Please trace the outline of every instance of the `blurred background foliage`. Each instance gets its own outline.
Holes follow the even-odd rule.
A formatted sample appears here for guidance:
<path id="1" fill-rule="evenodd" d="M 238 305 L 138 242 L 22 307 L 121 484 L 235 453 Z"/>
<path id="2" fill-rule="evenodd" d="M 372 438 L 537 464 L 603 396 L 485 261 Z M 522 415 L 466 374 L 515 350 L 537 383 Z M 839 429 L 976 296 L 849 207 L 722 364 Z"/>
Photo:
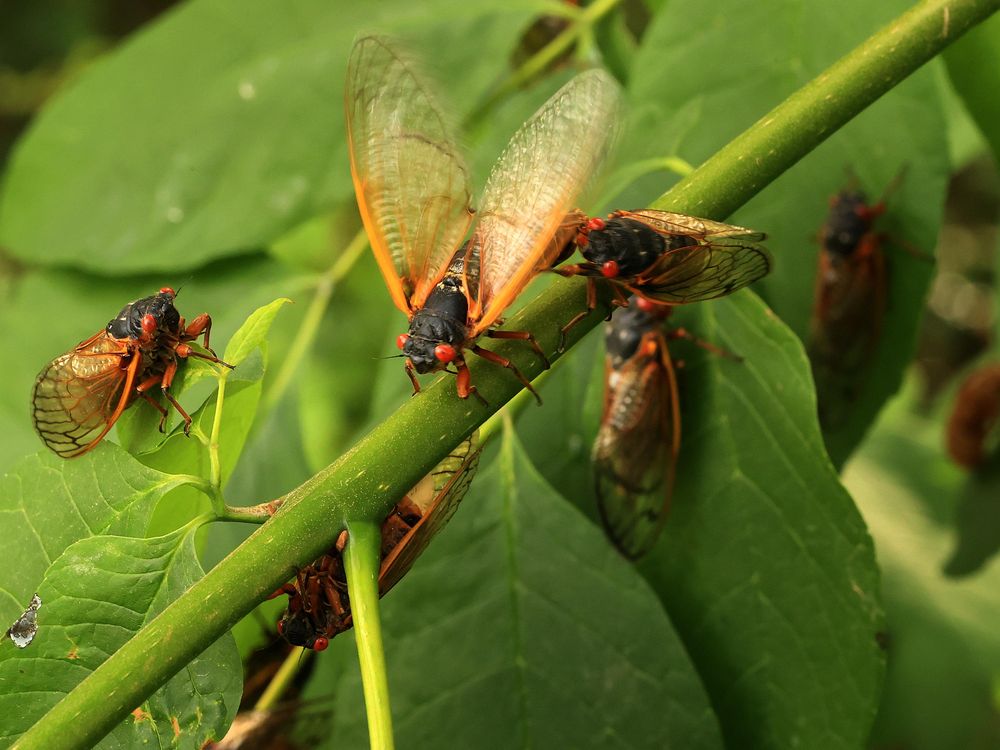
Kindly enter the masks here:
<path id="1" fill-rule="evenodd" d="M 740 210 L 732 221 L 768 232 L 777 267 L 752 293 L 682 311 L 679 323 L 746 358 L 742 366 L 678 346 L 685 434 L 673 514 L 657 550 L 635 570 L 616 556 L 596 529 L 588 456 L 599 418 L 604 365 L 600 335 L 592 335 L 544 382 L 544 408 L 528 408 L 473 487 L 456 520 L 384 606 L 394 707 L 401 746 L 601 746 L 766 747 L 988 748 L 1000 745 L 999 455 L 970 473 L 945 454 L 945 428 L 961 379 L 984 363 L 997 361 L 997 265 L 1000 19 L 993 19 L 886 96 Z M 386 2 L 367 8 L 340 2 L 49 2 L 0 4 L 0 348 L 0 472 L 40 450 L 26 412 L 33 378 L 44 363 L 101 327 L 124 303 L 168 283 L 179 288 L 182 314 L 212 313 L 214 342 L 225 343 L 252 310 L 280 296 L 294 300 L 272 328 L 261 407 L 226 490 L 229 503 L 256 503 L 282 495 L 342 453 L 366 427 L 399 404 L 410 388 L 397 360 L 381 362 L 402 326 L 369 252 L 344 257 L 360 227 L 348 173 L 341 101 L 348 49 L 361 29 L 399 36 L 424 57 L 462 122 L 478 185 L 513 130 L 576 69 L 602 63 L 621 80 L 629 105 L 619 149 L 586 207 L 593 211 L 644 206 L 781 100 L 910 4 L 904 0 L 824 6 L 805 0 L 704 3 L 688 0 L 613 2 L 564 54 L 526 82 L 510 76 L 571 25 L 579 9 L 544 2 Z M 877 350 L 841 425 L 820 437 L 808 365 L 799 341 L 808 336 L 820 228 L 829 198 L 853 176 L 874 198 L 905 168 L 882 223 L 889 266 L 888 312 Z M 365 744 L 360 691 L 348 634 L 300 677 L 340 747 Z M 177 529 L 208 503 L 189 487 L 178 487 L 160 501 L 147 535 Z M 243 657 L 272 641 L 278 603 L 271 601 L 234 631 Z M 199 541 L 200 562 L 209 568 L 248 533 L 236 524 L 216 524 Z M 899 251 L 904 244 L 937 255 L 932 265 Z M 181 470 L 153 452 L 141 460 L 164 471 Z M 8 596 L 0 623 L 25 604 Z"/>

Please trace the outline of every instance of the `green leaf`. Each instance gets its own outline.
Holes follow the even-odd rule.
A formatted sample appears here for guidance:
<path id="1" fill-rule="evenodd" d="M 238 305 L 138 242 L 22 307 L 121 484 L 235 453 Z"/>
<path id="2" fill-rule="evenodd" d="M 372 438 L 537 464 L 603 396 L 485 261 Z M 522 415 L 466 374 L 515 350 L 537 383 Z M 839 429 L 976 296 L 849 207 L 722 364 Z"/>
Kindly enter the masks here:
<path id="1" fill-rule="evenodd" d="M 949 169 L 945 124 L 935 75 L 925 69 L 913 74 L 758 195 L 732 217 L 733 222 L 767 232 L 775 260 L 773 272 L 758 287 L 775 312 L 804 340 L 808 339 L 819 248 L 815 238 L 826 217 L 829 197 L 849 183 L 849 169 L 874 201 L 905 166 L 906 180 L 888 201 L 888 211 L 877 227 L 890 237 L 885 247 L 889 268 L 887 310 L 879 345 L 868 370 L 860 375 L 860 395 L 845 407 L 845 421 L 825 436 L 830 455 L 838 465 L 850 453 L 886 399 L 897 390 L 903 369 L 912 357 L 915 335 L 933 266 L 901 251 L 897 239 L 930 254 L 938 231 Z M 650 26 L 635 61 L 628 92 L 632 111 L 622 150 L 624 163 L 677 155 L 695 167 L 889 19 L 913 5 L 909 0 L 895 0 L 874 4 L 860 0 L 831 4 L 807 0 L 758 2 L 677 0 L 666 4 Z M 667 174 L 659 171 L 635 183 L 612 207 L 631 208 L 646 205 L 661 192 Z M 721 56 L 738 64 L 705 64 Z"/>
<path id="2" fill-rule="evenodd" d="M 874 637 L 880 629 L 878 573 L 871 543 L 860 518 L 827 459 L 819 432 L 807 361 L 798 339 L 751 293 L 739 293 L 724 300 L 676 309 L 670 323 L 744 358 L 742 363 L 718 357 L 681 340 L 670 344 L 671 357 L 685 365 L 678 370 L 682 439 L 671 513 L 658 545 L 640 567 L 660 596 L 708 690 L 730 744 L 736 747 L 858 747 L 864 743 L 878 700 L 884 664 Z M 603 354 L 588 355 L 585 347 L 579 363 L 570 362 L 544 386 L 544 409 L 526 408 L 518 427 L 541 470 L 590 517 L 596 516 L 589 453 L 597 431 L 604 376 Z"/>
<path id="3" fill-rule="evenodd" d="M 730 744 L 741 747 L 802 747 L 857 748 L 865 743 L 879 699 L 885 662 L 875 638 L 882 626 L 878 570 L 871 541 L 863 522 L 823 451 L 805 355 L 793 334 L 752 294 L 740 293 L 724 300 L 689 309 L 676 321 L 703 338 L 745 358 L 741 364 L 689 347 L 674 353 L 686 361 L 680 375 L 683 439 L 672 511 L 661 541 L 641 567 L 660 595 L 709 691 Z"/>
<path id="4" fill-rule="evenodd" d="M 39 616 L 39 631 L 27 649 L 0 648 L 0 743 L 14 739 L 183 591 L 204 574 L 195 556 L 194 529 L 183 529 L 168 536 L 152 539 L 106 536 L 82 539 L 69 547 L 54 561 L 38 591 L 43 603 Z M 141 705 L 98 746 L 122 748 L 151 744 L 197 748 L 209 738 L 221 738 L 237 709 L 241 693 L 240 662 L 232 636 L 226 635 L 206 650 Z"/>
<path id="5" fill-rule="evenodd" d="M 721 748 L 719 731 L 702 687 L 681 644 L 648 585 L 604 541 L 598 531 L 567 504 L 537 473 L 512 435 L 507 437 L 496 461 L 476 478 L 460 511 L 402 583 L 383 600 L 383 620 L 396 734 L 400 747 L 592 747 Z M 365 745 L 365 726 L 356 667 L 340 686 L 334 743 L 339 747 Z M 317 692 L 329 684 L 322 664 L 316 682 Z"/>
<path id="6" fill-rule="evenodd" d="M 105 273 L 197 267 L 209 260 L 264 245 L 351 195 L 342 104 L 347 54 L 354 37 L 365 28 L 403 36 L 440 70 L 464 73 L 448 81 L 452 100 L 467 108 L 506 69 L 506 54 L 533 13 L 545 7 L 540 3 L 477 2 L 460 5 L 441 0 L 415 6 L 402 0 L 366 5 L 297 0 L 276 5 L 265 0 L 251 0 L 235 6 L 218 0 L 199 0 L 166 14 L 98 63 L 48 104 L 12 157 L 0 209 L 0 240 L 16 257 L 36 263 L 69 264 Z"/>
<path id="7" fill-rule="evenodd" d="M 946 51 L 944 57 L 951 80 L 973 118 L 992 148 L 995 158 L 1000 158 L 1000 101 L 995 94 L 1000 87 L 1000 70 L 994 62 L 1000 58 L 1000 17 L 994 17 L 971 31 L 961 40 Z"/>
<path id="8" fill-rule="evenodd" d="M 935 750 L 948 747 L 981 750 L 1000 746 L 996 687 L 1000 673 L 1000 637 L 996 625 L 1000 618 L 1000 565 L 995 557 L 976 572 L 959 578 L 950 577 L 945 567 L 953 553 L 955 502 L 961 493 L 965 475 L 942 454 L 942 420 L 919 414 L 912 388 L 891 403 L 858 454 L 845 468 L 845 481 L 862 510 L 877 544 L 887 613 L 887 638 L 890 666 L 879 718 L 872 736 L 873 746 Z"/>
<path id="9" fill-rule="evenodd" d="M 185 482 L 183 478 L 167 475 L 144 466 L 123 450 L 109 442 L 78 458 L 67 461 L 45 451 L 21 460 L 0 481 L 0 526 L 5 534 L 4 549 L 10 563 L 0 568 L 0 622 L 11 622 L 22 612 L 50 564 L 75 542 L 103 534 L 114 534 L 140 537 L 144 535 L 155 505 L 164 494 Z"/>
<path id="10" fill-rule="evenodd" d="M 251 353 L 255 349 L 263 346 L 274 319 L 281 307 L 287 303 L 291 303 L 291 299 L 281 298 L 255 310 L 230 340 L 227 345 L 223 359 L 235 367 L 242 363 Z"/>

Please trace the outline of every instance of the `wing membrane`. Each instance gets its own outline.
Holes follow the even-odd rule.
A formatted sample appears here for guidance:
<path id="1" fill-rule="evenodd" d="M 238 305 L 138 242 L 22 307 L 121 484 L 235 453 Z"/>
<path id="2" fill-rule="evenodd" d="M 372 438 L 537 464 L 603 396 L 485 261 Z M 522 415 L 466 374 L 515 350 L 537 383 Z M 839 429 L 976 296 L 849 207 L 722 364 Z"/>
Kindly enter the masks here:
<path id="1" fill-rule="evenodd" d="M 621 211 L 616 214 L 639 219 L 665 234 L 686 235 L 700 239 L 735 238 L 745 243 L 753 243 L 762 241 L 767 237 L 764 233 L 742 227 L 677 213 L 650 209 L 644 209 L 633 211 Z"/>
<path id="2" fill-rule="evenodd" d="M 124 345 L 102 331 L 70 352 L 55 359 L 41 372 L 36 381 L 32 401 L 34 427 L 44 443 L 59 456 L 66 458 L 75 457 L 89 450 L 107 434 L 128 402 L 141 357 L 134 355 L 126 369 L 122 368 Z"/>
<path id="3" fill-rule="evenodd" d="M 478 321 L 473 335 L 489 327 L 538 271 L 551 266 L 562 248 L 554 238 L 589 178 L 598 170 L 611 141 L 619 96 L 617 86 L 605 72 L 593 70 L 577 76 L 564 86 L 531 118 L 515 134 L 494 168 L 487 183 L 471 245 L 480 255 L 479 293 L 474 295 L 470 318 Z"/>
<path id="4" fill-rule="evenodd" d="M 379 579 L 380 594 L 384 595 L 405 575 L 433 537 L 447 524 L 463 498 L 478 468 L 480 449 L 474 436 L 463 441 L 428 477 L 429 486 L 415 488 L 410 496 L 423 512 L 421 519 L 382 561 Z M 425 497 L 417 496 L 426 493 Z"/>
<path id="5" fill-rule="evenodd" d="M 642 295 L 660 302 L 671 304 L 681 304 L 712 299 L 727 295 L 756 281 L 769 273 L 772 262 L 767 251 L 758 245 L 744 243 L 738 239 L 720 238 L 710 241 L 666 251 L 652 267 L 629 286 Z"/>
<path id="6" fill-rule="evenodd" d="M 467 166 L 458 151 L 451 126 L 412 63 L 381 38 L 369 36 L 356 41 L 349 64 L 345 97 L 350 158 L 357 200 L 368 236 L 395 305 L 407 313 L 422 305 L 430 290 L 443 274 L 451 257 L 466 233 L 471 217 Z"/>
<path id="7" fill-rule="evenodd" d="M 609 365 L 604 416 L 593 451 L 595 485 L 600 513 L 607 535 L 625 556 L 635 559 L 646 553 L 656 541 L 666 517 L 672 492 L 680 438 L 680 427 L 676 378 L 662 333 L 655 331 L 646 334 L 637 354 L 616 372 Z M 658 343 L 655 348 L 645 346 L 651 337 Z M 652 348 L 656 353 L 643 354 Z"/>

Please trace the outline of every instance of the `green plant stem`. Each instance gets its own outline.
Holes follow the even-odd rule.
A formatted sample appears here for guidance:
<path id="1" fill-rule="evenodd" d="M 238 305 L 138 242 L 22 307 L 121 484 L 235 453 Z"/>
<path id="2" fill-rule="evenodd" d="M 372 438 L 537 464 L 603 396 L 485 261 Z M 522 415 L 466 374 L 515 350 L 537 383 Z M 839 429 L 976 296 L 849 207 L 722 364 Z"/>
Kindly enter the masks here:
<path id="1" fill-rule="evenodd" d="M 868 39 L 785 100 L 715 154 L 686 179 L 682 180 L 656 201 L 653 207 L 701 216 L 725 218 L 828 137 L 960 36 L 1000 8 L 999 0 L 923 0 Z"/>
<path id="2" fill-rule="evenodd" d="M 259 698 L 254 707 L 254 711 L 265 711 L 273 709 L 280 701 L 282 696 L 300 669 L 315 652 L 311 650 L 298 647 L 293 647 L 277 672 Z"/>
<path id="3" fill-rule="evenodd" d="M 296 374 L 303 360 L 313 343 L 336 286 L 353 267 L 368 246 L 367 236 L 362 228 L 327 271 L 319 277 L 315 293 L 295 338 L 265 398 L 264 405 L 265 410 L 270 410 L 280 402 Z"/>
<path id="4" fill-rule="evenodd" d="M 404 404 L 342 457 L 289 494 L 283 509 L 72 690 L 20 739 L 14 747 L 53 750 L 91 747 L 138 704 L 220 636 L 302 566 L 319 557 L 349 520 L 381 520 L 393 504 L 454 447 L 518 392 L 521 386 L 506 370 L 474 361 L 470 367 L 473 381 L 489 404 L 487 408 L 474 399 L 457 400 L 453 378 L 441 379 Z M 695 210 L 721 220 L 905 76 L 1000 7 L 1000 0 L 924 0 L 803 88 L 661 198 L 658 205 L 676 210 Z M 559 327 L 585 305 L 585 281 L 563 278 L 508 322 L 511 329 L 533 331 L 543 350 L 558 360 Z M 528 379 L 539 375 L 541 362 L 514 342 L 504 342 L 495 351 L 513 358 Z M 571 331 L 568 344 L 572 346 L 604 317 L 608 307 L 602 305 Z"/>
<path id="5" fill-rule="evenodd" d="M 373 750 L 390 750 L 394 747 L 387 677 L 379 614 L 379 595 L 378 576 L 380 563 L 381 532 L 379 523 L 370 521 L 348 523 L 348 541 L 344 551 L 344 560 L 368 722 L 370 746 Z"/>
<path id="6" fill-rule="evenodd" d="M 491 96 L 472 112 L 466 119 L 466 127 L 472 129 L 501 100 L 539 75 L 605 15 L 615 8 L 621 0 L 595 0 L 573 19 L 569 26 L 537 52 L 526 60 L 498 86 Z"/>

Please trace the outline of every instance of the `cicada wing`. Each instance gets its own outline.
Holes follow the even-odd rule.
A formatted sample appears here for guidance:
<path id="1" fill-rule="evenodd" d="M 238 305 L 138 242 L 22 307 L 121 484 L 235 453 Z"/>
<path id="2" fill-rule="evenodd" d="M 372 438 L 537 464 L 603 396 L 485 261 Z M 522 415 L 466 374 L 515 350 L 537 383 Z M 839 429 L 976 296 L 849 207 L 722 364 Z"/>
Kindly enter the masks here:
<path id="1" fill-rule="evenodd" d="M 669 304 L 683 304 L 725 296 L 753 283 L 769 273 L 772 261 L 768 252 L 760 245 L 733 238 L 718 238 L 666 251 L 649 270 L 645 271 L 632 283 L 626 285 L 636 293 L 656 301 Z"/>
<path id="2" fill-rule="evenodd" d="M 35 428 L 45 445 L 62 458 L 71 458 L 89 451 L 106 435 L 129 402 L 141 358 L 138 354 L 127 359 L 126 345 L 102 331 L 73 350 L 55 359 L 44 368 L 36 380 L 32 400 L 32 415 Z"/>
<path id="3" fill-rule="evenodd" d="M 811 362 L 817 390 L 821 421 L 824 427 L 831 428 L 842 422 L 855 400 L 881 331 L 885 308 L 885 282 L 884 257 L 879 249 L 864 257 L 850 257 L 843 259 L 826 252 L 821 252 L 816 287 L 816 295 L 807 350 Z"/>
<path id="4" fill-rule="evenodd" d="M 738 239 L 744 243 L 755 243 L 763 241 L 766 237 L 764 233 L 742 227 L 677 213 L 650 209 L 642 209 L 633 211 L 619 211 L 614 214 L 642 221 L 663 234 L 684 235 L 699 239 L 714 239 L 729 238 Z"/>
<path id="5" fill-rule="evenodd" d="M 410 497 L 421 509 L 423 516 L 382 561 L 379 578 L 380 595 L 384 595 L 405 575 L 433 537 L 444 527 L 454 514 L 470 485 L 477 470 L 481 451 L 477 437 L 474 435 L 464 441 L 428 475 L 429 484 L 415 488 Z M 425 493 L 425 497 L 415 497 Z"/>
<path id="6" fill-rule="evenodd" d="M 638 354 L 610 377 L 613 371 L 609 367 L 605 411 L 592 454 L 598 507 L 606 533 L 622 554 L 631 559 L 638 559 L 654 545 L 665 522 L 672 494 L 680 439 L 680 423 L 676 377 L 661 333 L 655 332 L 646 336 L 657 336 L 663 348 L 654 355 Z"/>
<path id="7" fill-rule="evenodd" d="M 405 312 L 422 305 L 427 295 L 445 271 L 452 256 L 467 231 L 471 218 L 468 171 L 456 145 L 454 130 L 412 62 L 381 37 L 366 36 L 356 40 L 348 66 L 345 99 L 350 158 L 357 201 L 370 242 L 394 303 Z"/>
<path id="8" fill-rule="evenodd" d="M 564 86 L 515 133 L 489 177 L 470 246 L 480 257 L 478 284 L 471 278 L 468 286 L 479 289 L 473 296 L 470 318 L 477 321 L 473 334 L 490 327 L 538 272 L 552 265 L 577 229 L 566 222 L 581 191 L 600 166 L 612 141 L 619 99 L 618 85 L 604 71 L 592 70 L 578 75 Z"/>

